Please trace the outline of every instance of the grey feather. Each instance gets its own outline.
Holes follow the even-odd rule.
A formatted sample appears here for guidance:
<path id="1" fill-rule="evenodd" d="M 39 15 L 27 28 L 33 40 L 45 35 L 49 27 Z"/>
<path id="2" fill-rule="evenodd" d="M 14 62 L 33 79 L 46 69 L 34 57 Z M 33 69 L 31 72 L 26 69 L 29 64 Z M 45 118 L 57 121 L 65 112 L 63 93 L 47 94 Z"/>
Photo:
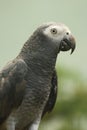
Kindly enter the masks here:
<path id="1" fill-rule="evenodd" d="M 44 108 L 43 112 L 42 117 L 48 112 L 51 112 L 54 107 L 56 101 L 58 88 L 57 89 L 58 85 L 57 87 L 58 83 L 58 78 L 56 72 L 57 71 L 54 71 L 52 76 L 51 83 L 51 89 L 49 97 L 47 102 Z"/>
<path id="2" fill-rule="evenodd" d="M 21 102 L 22 101 L 25 87 L 24 84 L 26 83 L 25 78 L 25 77 L 27 70 L 27 66 L 25 62 L 23 60 L 19 59 L 20 60 L 15 60 L 11 62 L 4 68 L 3 69 L 0 73 L 0 123 L 2 123 L 9 115 L 14 107 L 14 106 L 17 107 Z"/>
<path id="3" fill-rule="evenodd" d="M 17 57 L 7 65 L 2 70 L 0 73 L 0 129 L 3 130 L 27 130 L 25 129 L 33 130 L 37 130 L 41 119 L 45 114 L 45 113 L 50 112 L 53 108 L 56 100 L 57 94 L 57 76 L 55 71 L 55 67 L 57 56 L 60 51 L 67 51 L 70 49 L 74 50 L 75 48 L 75 41 L 71 34 L 67 36 L 67 31 L 69 32 L 68 28 L 62 24 L 52 23 L 46 23 L 48 24 L 44 24 L 36 29 L 35 31 L 31 36 L 26 42 Z M 57 33 L 54 37 L 54 32 L 52 32 L 51 28 L 52 28 L 55 27 Z M 67 40 L 64 39 L 66 38 Z"/>

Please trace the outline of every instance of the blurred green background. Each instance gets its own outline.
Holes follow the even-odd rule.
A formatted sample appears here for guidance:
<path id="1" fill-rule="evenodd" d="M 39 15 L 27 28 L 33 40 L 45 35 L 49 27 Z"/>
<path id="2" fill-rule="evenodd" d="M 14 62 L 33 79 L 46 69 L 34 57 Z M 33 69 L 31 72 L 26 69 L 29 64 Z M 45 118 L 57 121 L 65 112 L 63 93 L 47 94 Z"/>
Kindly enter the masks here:
<path id="1" fill-rule="evenodd" d="M 58 96 L 56 104 L 54 109 L 53 112 L 45 117 L 42 122 L 39 129 L 42 130 L 87 130 L 87 97 L 87 45 L 86 41 L 87 35 L 87 1 L 85 0 L 47 0 L 13 0 L 0 0 L 0 68 L 5 65 L 8 61 L 14 58 L 19 52 L 24 43 L 32 33 L 35 29 L 39 25 L 44 22 L 47 22 L 52 21 L 65 23 L 70 29 L 73 33 L 76 39 L 77 45 L 75 52 L 71 56 L 68 51 L 67 53 L 62 52 L 59 54 L 56 66 L 59 78 L 59 85 Z"/>

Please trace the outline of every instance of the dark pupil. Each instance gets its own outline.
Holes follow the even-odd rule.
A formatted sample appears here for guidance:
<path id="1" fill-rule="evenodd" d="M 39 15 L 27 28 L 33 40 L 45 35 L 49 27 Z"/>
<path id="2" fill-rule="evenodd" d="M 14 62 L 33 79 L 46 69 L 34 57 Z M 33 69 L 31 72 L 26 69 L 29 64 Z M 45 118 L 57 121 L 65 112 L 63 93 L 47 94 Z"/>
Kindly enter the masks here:
<path id="1" fill-rule="evenodd" d="M 52 31 L 55 35 L 57 32 L 57 30 L 56 29 L 52 29 Z"/>
<path id="2" fill-rule="evenodd" d="M 55 28 L 54 30 L 53 28 L 53 32 L 56 32 Z"/>

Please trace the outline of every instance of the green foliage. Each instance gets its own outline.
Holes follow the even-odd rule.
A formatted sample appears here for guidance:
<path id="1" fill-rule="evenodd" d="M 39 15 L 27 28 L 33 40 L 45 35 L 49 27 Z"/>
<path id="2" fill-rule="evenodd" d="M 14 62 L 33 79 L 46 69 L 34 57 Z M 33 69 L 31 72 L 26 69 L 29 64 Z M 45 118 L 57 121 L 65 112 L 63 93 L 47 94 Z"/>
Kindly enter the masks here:
<path id="1" fill-rule="evenodd" d="M 59 93 L 55 107 L 52 113 L 46 115 L 42 122 L 40 128 L 38 129 L 43 130 L 86 130 L 87 128 L 87 126 L 85 122 L 87 121 L 87 91 L 86 87 L 87 88 L 82 81 L 81 77 L 75 72 L 67 71 L 67 69 L 64 69 L 60 68 L 58 74 L 60 78 L 59 80 L 61 83 L 60 82 L 58 93 Z M 65 92 L 62 91 L 61 86 L 67 84 L 67 83 L 70 79 L 72 79 L 74 83 L 73 86 L 74 90 L 73 94 L 69 95 Z M 66 82 L 63 81 L 63 80 L 67 79 L 66 80 Z M 63 84 L 62 82 L 63 82 L 65 83 Z M 61 89 L 61 93 L 60 91 Z M 68 81 L 67 80 L 68 78 Z M 72 82 L 71 83 L 72 85 Z"/>

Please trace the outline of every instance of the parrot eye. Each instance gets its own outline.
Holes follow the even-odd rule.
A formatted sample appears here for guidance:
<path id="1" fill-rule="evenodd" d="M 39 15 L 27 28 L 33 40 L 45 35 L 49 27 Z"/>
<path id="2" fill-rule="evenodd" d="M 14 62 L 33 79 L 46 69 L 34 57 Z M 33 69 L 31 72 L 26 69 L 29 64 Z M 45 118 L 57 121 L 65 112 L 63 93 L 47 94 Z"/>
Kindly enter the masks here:
<path id="1" fill-rule="evenodd" d="M 52 34 L 57 34 L 57 29 L 56 28 L 52 28 L 51 31 Z"/>

